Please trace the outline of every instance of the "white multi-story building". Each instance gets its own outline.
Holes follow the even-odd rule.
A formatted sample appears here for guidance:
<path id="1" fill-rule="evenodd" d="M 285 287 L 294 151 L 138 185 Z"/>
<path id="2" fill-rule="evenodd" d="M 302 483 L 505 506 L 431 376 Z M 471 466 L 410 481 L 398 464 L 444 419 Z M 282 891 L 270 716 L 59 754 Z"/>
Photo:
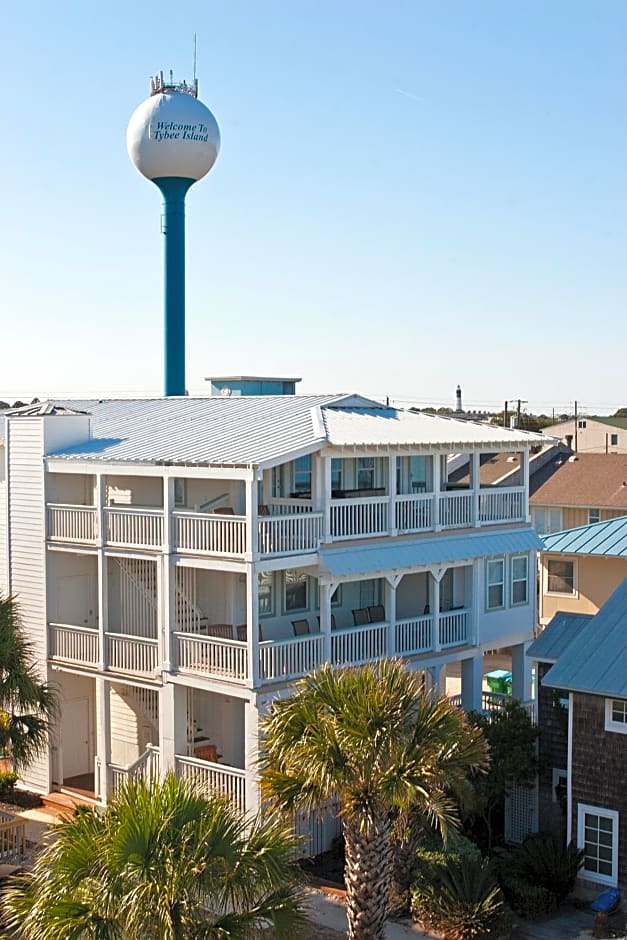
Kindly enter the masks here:
<path id="1" fill-rule="evenodd" d="M 536 434 L 392 409 L 358 396 L 273 396 L 50 402 L 6 413 L 0 428 L 0 592 L 15 594 L 44 675 L 59 688 L 61 708 L 50 750 L 25 773 L 25 783 L 40 792 L 79 788 L 103 802 L 123 777 L 161 766 L 228 792 L 243 809 L 257 805 L 254 764 L 259 717 L 270 700 L 321 663 L 358 664 L 388 656 L 400 657 L 430 684 L 444 689 L 448 667 L 461 663 L 461 705 L 481 708 L 484 651 L 511 646 L 514 695 L 529 698 L 529 668 L 525 650 L 532 638 L 535 619 L 535 552 L 539 545 L 528 516 L 528 459 Z M 480 486 L 481 453 L 520 452 L 523 483 L 515 486 Z M 449 473 L 469 455 L 471 473 L 463 486 L 449 483 Z"/>

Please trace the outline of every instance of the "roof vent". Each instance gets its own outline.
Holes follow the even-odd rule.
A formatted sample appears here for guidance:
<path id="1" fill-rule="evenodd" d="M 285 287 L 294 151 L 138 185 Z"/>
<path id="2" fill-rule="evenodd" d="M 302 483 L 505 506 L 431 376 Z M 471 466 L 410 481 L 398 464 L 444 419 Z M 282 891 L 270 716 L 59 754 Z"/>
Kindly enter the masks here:
<path id="1" fill-rule="evenodd" d="M 506 462 L 511 463 L 516 463 L 518 459 L 516 455 L 509 455 L 507 458 Z"/>

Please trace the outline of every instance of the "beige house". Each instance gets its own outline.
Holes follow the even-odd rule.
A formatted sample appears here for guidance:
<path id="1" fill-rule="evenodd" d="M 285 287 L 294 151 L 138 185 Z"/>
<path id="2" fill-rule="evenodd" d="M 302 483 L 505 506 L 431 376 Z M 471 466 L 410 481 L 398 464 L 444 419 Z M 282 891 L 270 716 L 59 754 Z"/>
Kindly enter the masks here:
<path id="1" fill-rule="evenodd" d="M 604 417 L 592 416 L 566 420 L 545 428 L 543 432 L 547 435 L 559 439 L 570 448 L 581 454 L 627 454 L 627 417 Z"/>
<path id="2" fill-rule="evenodd" d="M 574 454 L 570 456 L 556 451 L 555 456 L 530 477 L 530 507 L 533 524 L 539 534 L 544 535 L 603 521 L 627 514 L 627 458 L 619 454 Z"/>
<path id="3" fill-rule="evenodd" d="M 540 555 L 540 590 L 539 619 L 541 624 L 547 624 L 557 612 L 587 614 L 595 614 L 627 576 L 627 515 L 616 518 L 544 536 L 545 549 Z"/>

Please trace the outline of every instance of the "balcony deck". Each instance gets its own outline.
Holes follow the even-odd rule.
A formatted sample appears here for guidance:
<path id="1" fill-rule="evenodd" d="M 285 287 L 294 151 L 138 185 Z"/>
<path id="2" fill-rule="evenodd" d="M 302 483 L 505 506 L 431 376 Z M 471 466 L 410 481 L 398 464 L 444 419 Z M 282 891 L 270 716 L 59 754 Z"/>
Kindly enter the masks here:
<path id="1" fill-rule="evenodd" d="M 79 545 L 102 545 L 161 551 L 169 534 L 169 549 L 182 553 L 234 558 L 244 558 L 248 542 L 246 517 L 180 510 L 173 512 L 170 519 L 170 532 L 166 534 L 166 518 L 162 507 L 106 506 L 100 511 L 94 506 L 62 504 L 48 504 L 48 539 L 52 542 Z M 437 493 L 333 499 L 329 502 L 328 541 L 339 541 L 413 534 L 450 529 L 520 522 L 526 520 L 525 487 L 491 487 L 475 492 L 469 490 Z M 302 500 L 283 501 L 269 506 L 270 514 L 259 517 L 252 550 L 262 557 L 287 556 L 317 552 L 325 533 L 325 512 L 313 510 L 310 502 Z"/>
<path id="2" fill-rule="evenodd" d="M 258 677 L 261 685 L 298 679 L 327 661 L 339 666 L 361 664 L 389 656 L 411 657 L 470 644 L 471 617 L 469 608 L 440 612 L 437 619 L 430 615 L 334 630 L 326 637 L 322 633 L 258 642 Z M 51 623 L 49 627 L 49 658 L 55 662 L 95 669 L 102 661 L 107 671 L 153 679 L 157 677 L 160 665 L 157 640 L 112 633 L 105 634 L 105 656 L 99 657 L 99 631 L 88 627 Z M 246 641 L 178 631 L 173 634 L 175 663 L 174 670 L 188 675 L 245 684 L 252 678 Z"/>

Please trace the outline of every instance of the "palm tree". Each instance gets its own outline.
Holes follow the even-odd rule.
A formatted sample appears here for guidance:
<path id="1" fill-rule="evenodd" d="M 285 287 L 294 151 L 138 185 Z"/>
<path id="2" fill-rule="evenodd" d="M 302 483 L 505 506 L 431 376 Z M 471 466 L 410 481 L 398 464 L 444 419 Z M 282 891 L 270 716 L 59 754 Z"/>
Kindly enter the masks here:
<path id="1" fill-rule="evenodd" d="M 340 800 L 346 851 L 345 880 L 347 895 L 348 935 L 351 940 L 377 940 L 382 937 L 388 906 L 393 863 L 393 831 L 398 815 L 418 809 L 429 819 L 445 827 L 455 822 L 454 805 L 448 793 L 449 782 L 454 784 L 471 770 L 483 768 L 488 761 L 484 738 L 446 699 L 436 699 L 421 689 L 417 675 L 406 670 L 400 662 L 387 660 L 361 667 L 338 670 L 328 664 L 299 682 L 293 698 L 274 702 L 264 721 L 260 755 L 262 794 L 281 809 L 321 810 L 333 798 Z"/>
<path id="2" fill-rule="evenodd" d="M 169 775 L 151 786 L 143 781 L 125 784 L 101 813 L 87 808 L 54 828 L 54 836 L 35 861 L 33 870 L 13 879 L 2 902 L 5 924 L 17 940 L 154 940 L 247 940 L 257 935 L 261 925 L 273 924 L 276 938 L 292 937 L 302 925 L 301 894 L 291 860 L 294 845 L 291 830 L 279 821 L 242 818 L 223 797 L 206 797 L 191 783 Z"/>
<path id="3" fill-rule="evenodd" d="M 14 596 L 0 597 L 0 752 L 12 760 L 14 770 L 21 771 L 47 749 L 50 724 L 56 709 L 56 696 L 48 684 L 42 681 L 36 670 L 34 648 L 25 635 L 17 602 Z"/>

